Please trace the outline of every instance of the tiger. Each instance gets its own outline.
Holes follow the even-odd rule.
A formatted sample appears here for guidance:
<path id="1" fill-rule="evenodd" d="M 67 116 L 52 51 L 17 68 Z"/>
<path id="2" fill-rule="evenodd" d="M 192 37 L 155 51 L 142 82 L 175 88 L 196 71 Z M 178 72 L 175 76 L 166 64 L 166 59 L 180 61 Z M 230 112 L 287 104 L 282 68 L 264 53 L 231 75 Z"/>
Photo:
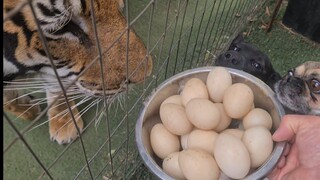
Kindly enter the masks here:
<path id="1" fill-rule="evenodd" d="M 45 91 L 48 105 L 51 104 L 47 111 L 50 139 L 60 144 L 67 144 L 78 138 L 84 127 L 84 122 L 80 116 L 75 121 L 71 121 L 71 114 L 79 114 L 78 108 L 72 108 L 68 113 L 64 114 L 60 113 L 69 107 L 64 98 L 53 100 L 58 94 L 64 94 L 61 87 L 50 87 L 50 82 L 57 79 L 56 74 L 60 77 L 63 86 L 67 87 L 73 81 L 78 90 L 91 96 L 111 96 L 125 91 L 132 85 L 144 82 L 152 71 L 153 60 L 142 40 L 130 26 L 122 12 L 125 4 L 122 0 L 78 0 L 34 0 L 30 1 L 16 0 L 5 0 L 3 6 L 4 21 L 3 26 L 3 75 L 4 87 L 9 86 L 11 82 L 18 78 L 31 74 L 39 74 L 46 80 L 48 87 Z M 13 89 L 3 92 L 3 106 L 5 111 L 26 120 L 35 119 L 41 111 L 40 106 L 32 104 L 30 96 L 22 96 L 18 99 L 18 92 Z M 22 9 L 14 13 L 11 12 L 24 3 L 28 3 Z M 71 107 L 75 106 L 75 102 L 71 99 L 68 103 Z M 100 57 L 99 54 L 99 47 L 103 50 Z"/>

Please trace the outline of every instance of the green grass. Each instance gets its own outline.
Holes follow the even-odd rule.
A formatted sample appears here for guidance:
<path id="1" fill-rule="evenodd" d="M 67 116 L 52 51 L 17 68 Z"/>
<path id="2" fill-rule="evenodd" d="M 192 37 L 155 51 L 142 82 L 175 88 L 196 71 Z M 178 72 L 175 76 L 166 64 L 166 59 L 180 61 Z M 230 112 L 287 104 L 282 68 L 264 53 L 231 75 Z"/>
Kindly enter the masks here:
<path id="1" fill-rule="evenodd" d="M 285 11 L 285 4 L 283 4 L 275 21 L 272 28 L 271 32 L 267 33 L 266 34 L 265 29 L 262 28 L 263 22 L 268 22 L 270 19 L 270 17 L 266 16 L 264 9 L 262 11 L 257 17 L 255 21 L 246 29 L 247 32 L 250 31 L 250 35 L 245 38 L 247 41 L 255 45 L 262 51 L 268 55 L 271 60 L 274 67 L 281 75 L 285 74 L 289 69 L 293 68 L 302 63 L 308 61 L 320 61 L 320 45 L 290 30 L 290 31 L 284 26 L 282 25 L 281 20 L 283 15 Z M 270 3 L 269 7 L 272 13 L 275 3 Z"/>
<path id="2" fill-rule="evenodd" d="M 163 36 L 165 25 L 168 0 L 156 1 L 152 21 L 151 16 L 152 8 L 148 8 L 146 12 L 133 24 L 133 28 L 144 41 L 154 60 L 154 74 L 143 84 L 139 86 L 129 93 L 128 99 L 124 99 L 123 108 L 117 108 L 116 102 L 108 112 L 110 131 L 113 135 L 111 139 L 111 148 L 108 143 L 104 144 L 108 138 L 106 116 L 104 115 L 100 124 L 95 127 L 93 123 L 82 136 L 88 159 L 92 157 L 102 145 L 102 149 L 90 163 L 92 173 L 100 179 L 104 176 L 111 176 L 111 170 L 109 152 L 110 148 L 113 158 L 113 166 L 115 173 L 112 179 L 118 179 L 126 175 L 131 176 L 131 179 L 150 179 L 154 178 L 142 164 L 135 145 L 134 126 L 144 99 L 159 83 L 174 74 L 190 68 L 209 65 L 219 52 L 223 51 L 234 36 L 243 29 L 243 19 L 247 17 L 246 12 L 253 10 L 252 4 L 257 1 L 248 0 L 234 1 L 235 0 L 217 1 L 217 3 L 221 2 L 220 6 L 216 5 L 211 16 L 213 1 L 209 1 L 205 7 L 205 1 L 200 1 L 196 9 L 196 1 L 192 1 L 178 0 L 172 0 L 169 11 L 168 26 L 165 36 Z M 269 19 L 261 8 L 258 16 L 251 18 L 255 20 L 244 30 L 251 33 L 244 39 L 255 45 L 268 55 L 277 71 L 283 74 L 289 69 L 308 60 L 319 61 L 320 53 L 320 46 L 298 35 L 291 33 L 279 24 L 285 9 L 283 5 L 271 32 L 267 35 L 261 27 L 262 22 L 267 22 Z M 4 179 L 37 179 L 43 171 L 22 142 L 20 140 L 4 154 Z M 54 160 L 66 147 L 50 141 L 47 122 L 44 125 L 25 134 L 26 140 L 44 165 L 48 167 Z M 49 171 L 55 179 L 73 179 L 86 164 L 80 142 L 76 140 Z M 144 8 L 150 2 L 147 0 L 135 1 L 129 0 L 129 20 L 134 19 Z M 5 148 L 17 136 L 4 119 L 3 125 L 4 143 Z M 90 113 L 86 113 L 83 118 L 87 126 L 95 113 L 95 109 L 91 109 Z M 18 120 L 14 120 L 14 124 L 21 130 L 31 123 Z M 79 179 L 90 179 L 89 172 L 87 168 L 80 174 Z M 182 9 L 176 21 L 176 14 L 178 6 Z M 38 123 L 44 122 L 47 117 L 43 117 Z M 266 5 L 272 4 L 271 11 L 274 4 L 274 0 Z M 220 11 L 224 7 L 231 11 Z M 124 115 L 130 110 L 127 117 Z M 45 175 L 43 179 L 49 179 Z M 222 30 L 222 26 L 227 27 Z M 102 174 L 98 175 L 101 170 Z"/>

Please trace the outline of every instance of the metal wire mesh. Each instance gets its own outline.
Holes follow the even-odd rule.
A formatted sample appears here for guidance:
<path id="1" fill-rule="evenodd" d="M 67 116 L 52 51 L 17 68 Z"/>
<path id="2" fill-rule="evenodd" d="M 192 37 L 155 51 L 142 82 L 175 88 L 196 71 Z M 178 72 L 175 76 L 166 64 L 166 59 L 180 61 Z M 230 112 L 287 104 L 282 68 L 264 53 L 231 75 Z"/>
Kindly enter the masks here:
<path id="1" fill-rule="evenodd" d="M 134 30 L 144 42 L 147 50 L 145 61 L 151 56 L 153 60 L 153 70 L 150 76 L 145 75 L 145 81 L 131 88 L 126 83 L 127 91 L 107 97 L 105 93 L 98 100 L 93 97 L 81 96 L 81 98 L 68 96 L 67 91 L 77 79 L 73 81 L 69 87 L 64 86 L 56 71 L 54 63 L 47 46 L 46 38 L 37 22 L 38 31 L 57 78 L 57 85 L 62 88 L 58 98 L 64 98 L 65 101 L 76 100 L 79 107 L 83 109 L 81 116 L 85 121 L 84 130 L 77 139 L 67 145 L 63 146 L 50 142 L 46 126 L 47 126 L 46 114 L 51 105 L 45 106 L 36 119 L 31 122 L 23 122 L 18 120 L 13 116 L 4 112 L 4 179 L 99 179 L 152 179 L 152 176 L 143 165 L 135 147 L 134 126 L 141 106 L 144 100 L 150 92 L 156 90 L 158 84 L 174 74 L 196 67 L 212 65 L 216 56 L 227 48 L 233 38 L 245 27 L 248 22 L 264 4 L 265 0 L 197 0 L 193 1 L 181 0 L 165 0 L 161 1 L 151 0 L 125 0 L 125 7 L 122 11 L 127 21 L 126 27 L 119 35 L 118 40 L 126 35 L 127 43 L 125 53 L 126 53 L 127 69 L 126 79 L 129 80 L 128 62 L 129 33 Z M 104 77 L 102 54 L 109 51 L 112 46 L 108 48 L 100 47 L 99 38 L 95 38 L 98 49 L 97 55 L 90 65 L 86 67 L 79 77 L 94 63 L 100 63 L 101 71 L 100 79 Z M 4 17 L 4 21 L 8 20 L 26 6 L 31 6 L 32 15 L 36 15 L 31 1 L 24 1 Z M 30 85 L 23 84 L 23 89 L 32 89 L 27 93 L 44 98 L 41 94 L 41 88 L 33 89 L 34 83 Z M 67 103 L 69 109 L 65 110 L 71 114 L 72 120 L 75 124 L 76 118 L 72 111 L 72 107 Z M 91 8 L 92 25 L 96 31 L 95 14 Z M 108 88 L 103 84 L 103 89 Z M 15 88 L 20 88 L 16 84 Z"/>

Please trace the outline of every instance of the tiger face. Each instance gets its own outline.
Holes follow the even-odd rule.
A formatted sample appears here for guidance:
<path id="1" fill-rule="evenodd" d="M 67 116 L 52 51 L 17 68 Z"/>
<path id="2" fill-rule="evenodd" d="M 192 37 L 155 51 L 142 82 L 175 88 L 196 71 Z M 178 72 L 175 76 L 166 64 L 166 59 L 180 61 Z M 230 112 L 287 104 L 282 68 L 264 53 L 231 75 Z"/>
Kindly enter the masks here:
<path id="1" fill-rule="evenodd" d="M 56 79 L 56 72 L 66 85 L 70 82 L 75 82 L 76 87 L 82 92 L 92 96 L 113 95 L 123 91 L 131 84 L 143 82 L 147 76 L 151 74 L 152 68 L 152 59 L 143 43 L 127 23 L 125 18 L 119 10 L 123 5 L 123 0 L 92 0 L 93 5 L 91 9 L 91 0 L 32 0 L 32 7 L 27 5 L 4 21 L 3 32 L 4 51 L 3 60 L 4 67 L 3 75 L 4 81 L 7 82 L 31 72 L 38 72 L 45 75 L 46 79 Z M 58 100 L 52 103 L 52 100 L 61 89 L 48 88 L 47 93 L 48 104 L 55 104 L 48 109 L 50 139 L 62 144 L 68 143 L 76 138 L 83 128 L 83 122 L 81 118 L 76 116 L 80 113 L 72 100 L 67 103 Z M 17 96 L 15 92 L 9 91 L 4 93 L 4 109 L 24 119 L 33 119 L 40 110 L 35 105 L 25 106 L 30 101 L 25 95 L 22 101 L 16 100 Z M 11 10 L 23 3 L 23 0 L 4 0 L 4 17 L 10 14 Z M 46 43 L 42 43 L 41 36 L 36 22 L 38 22 L 43 33 Z M 53 69 L 50 56 L 57 70 Z M 77 118 L 73 118 L 70 114 L 74 114 Z M 35 12 L 37 21 L 33 18 Z M 68 112 L 68 105 L 72 107 Z M 68 113 L 61 114 L 64 110 Z"/>
<path id="2" fill-rule="evenodd" d="M 127 30 L 127 22 L 118 9 L 119 5 L 117 0 L 104 0 L 94 1 L 94 11 L 96 23 L 96 33 L 94 28 L 91 16 L 93 13 L 90 6 L 90 0 L 57 0 L 53 1 L 45 0 L 34 0 L 32 3 L 42 30 L 46 38 L 48 49 L 56 67 L 60 78 L 73 80 L 77 78 L 76 84 L 82 92 L 98 95 L 103 95 L 103 82 L 105 86 L 105 92 L 110 95 L 125 89 L 127 83 L 138 83 L 143 81 L 145 77 L 151 73 L 152 67 L 152 59 L 148 55 L 145 46 L 136 34 L 130 29 Z M 27 6 L 9 20 L 4 22 L 4 55 L 6 63 L 13 68 L 8 68 L 4 67 L 4 80 L 10 80 L 17 76 L 33 71 L 37 71 L 48 74 L 54 75 L 51 65 L 39 36 L 37 29 L 30 7 Z M 7 1 L 4 2 L 4 15 L 18 5 L 23 0 Z M 102 68 L 100 63 L 98 47 L 97 42 L 102 50 Z M 128 57 L 125 55 L 128 49 Z M 100 73 L 103 68 L 104 73 Z M 82 73 L 80 77 L 77 76 Z"/>

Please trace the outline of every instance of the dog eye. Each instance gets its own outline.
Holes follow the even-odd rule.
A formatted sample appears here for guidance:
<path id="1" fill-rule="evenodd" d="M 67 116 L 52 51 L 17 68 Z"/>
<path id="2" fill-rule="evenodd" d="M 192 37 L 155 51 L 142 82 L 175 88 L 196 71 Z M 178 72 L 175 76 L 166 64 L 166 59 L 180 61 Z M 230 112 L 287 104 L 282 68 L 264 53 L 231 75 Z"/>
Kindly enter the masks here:
<path id="1" fill-rule="evenodd" d="M 318 93 L 316 94 L 320 93 L 320 82 L 318 80 L 314 79 L 313 78 L 310 82 L 310 86 L 309 84 L 311 91 L 314 93 Z"/>
<path id="2" fill-rule="evenodd" d="M 252 66 L 256 69 L 260 71 L 262 71 L 262 65 L 259 63 L 258 63 L 252 59 L 251 62 Z"/>
<path id="3" fill-rule="evenodd" d="M 240 48 L 236 46 L 232 49 L 235 51 L 240 51 Z"/>
<path id="4" fill-rule="evenodd" d="M 228 49 L 231 50 L 236 51 L 240 51 L 241 50 L 237 45 L 233 45 Z"/>
<path id="5" fill-rule="evenodd" d="M 294 75 L 294 71 L 293 70 L 289 70 L 288 73 L 289 76 L 293 76 Z"/>

